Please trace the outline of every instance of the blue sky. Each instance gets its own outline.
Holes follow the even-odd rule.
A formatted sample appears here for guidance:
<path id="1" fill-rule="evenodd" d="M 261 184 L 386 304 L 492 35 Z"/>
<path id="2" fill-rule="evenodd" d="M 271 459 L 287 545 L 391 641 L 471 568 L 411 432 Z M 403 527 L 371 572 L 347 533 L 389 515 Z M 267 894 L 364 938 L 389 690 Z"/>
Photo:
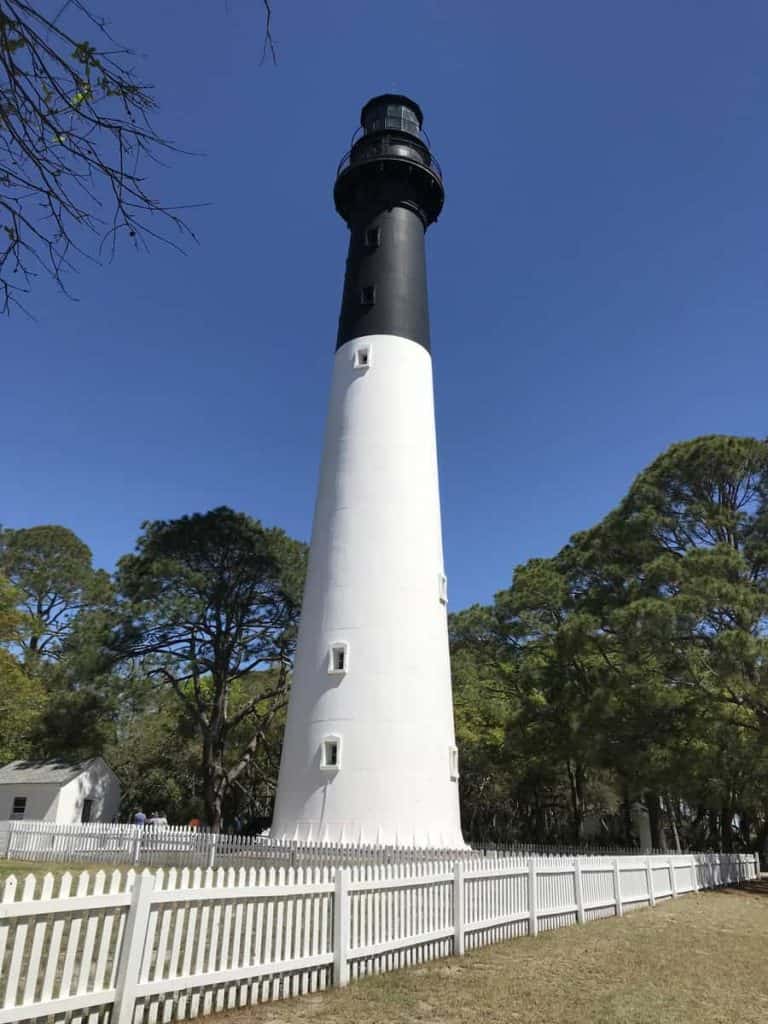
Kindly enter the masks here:
<path id="1" fill-rule="evenodd" d="M 451 0 L 330 1 L 322 4 L 273 3 L 280 65 L 259 67 L 263 14 L 258 0 L 131 0 L 130 4 L 94 0 L 120 39 L 138 49 L 141 75 L 156 86 L 159 128 L 197 156 L 174 158 L 153 176 L 154 191 L 172 203 L 211 203 L 189 216 L 200 241 L 183 256 L 157 246 L 148 257 L 124 248 L 107 267 L 84 267 L 71 282 L 75 303 L 40 281 L 30 302 L 38 321 L 0 320 L 0 521 L 10 528 L 55 521 L 71 527 L 92 547 L 97 563 L 108 568 L 134 544 L 141 522 L 230 504 L 305 540 L 309 535 L 347 244 L 347 230 L 332 208 L 331 183 L 366 98 L 383 91 L 405 91 L 418 101 L 446 177 L 446 210 L 427 236 L 446 561 L 453 609 L 489 599 L 525 558 L 554 554 L 573 532 L 596 522 L 619 500 L 636 473 L 670 443 L 708 432 L 764 435 L 768 354 L 768 9 L 764 2 L 595 2 L 458 3 Z"/>

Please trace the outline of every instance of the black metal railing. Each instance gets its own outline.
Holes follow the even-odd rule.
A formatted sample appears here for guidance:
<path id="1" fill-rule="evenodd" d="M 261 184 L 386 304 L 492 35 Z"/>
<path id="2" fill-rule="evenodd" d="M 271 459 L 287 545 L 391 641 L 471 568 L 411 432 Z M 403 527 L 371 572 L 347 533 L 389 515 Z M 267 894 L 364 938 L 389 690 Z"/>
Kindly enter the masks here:
<path id="1" fill-rule="evenodd" d="M 414 147 L 412 152 L 422 157 L 418 160 L 415 156 L 407 156 L 399 152 L 388 152 L 385 145 L 382 150 L 365 154 L 354 161 L 356 165 L 360 165 L 373 162 L 390 157 L 419 166 L 428 168 L 441 182 L 443 178 L 443 171 L 438 161 L 428 150 L 423 153 Z M 353 146 L 341 159 L 337 168 L 337 177 L 346 170 L 352 163 Z"/>

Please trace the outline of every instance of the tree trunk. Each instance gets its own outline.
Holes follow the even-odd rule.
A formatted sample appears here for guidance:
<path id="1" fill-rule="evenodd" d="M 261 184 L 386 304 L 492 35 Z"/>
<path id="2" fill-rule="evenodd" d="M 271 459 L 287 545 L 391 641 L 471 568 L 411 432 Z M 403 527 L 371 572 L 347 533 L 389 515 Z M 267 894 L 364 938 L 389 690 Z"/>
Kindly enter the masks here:
<path id="1" fill-rule="evenodd" d="M 627 784 L 625 782 L 622 786 L 622 797 L 621 814 L 623 826 L 623 834 L 622 841 L 624 845 L 629 847 L 633 845 L 632 801 Z"/>
<path id="2" fill-rule="evenodd" d="M 666 838 L 664 834 L 661 810 L 659 797 L 657 793 L 648 791 L 645 795 L 645 801 L 648 811 L 651 836 L 651 841 L 653 849 L 659 849 L 666 850 Z"/>
<path id="3" fill-rule="evenodd" d="M 224 793 L 224 783 L 223 750 L 219 750 L 211 738 L 206 736 L 203 741 L 203 795 L 205 806 L 206 823 L 213 832 L 220 832 L 222 828 L 222 809 Z"/>
<path id="4" fill-rule="evenodd" d="M 722 852 L 722 832 L 721 832 L 718 812 L 714 809 L 710 809 L 708 815 L 710 838 L 710 843 L 718 852 Z"/>
<path id="5" fill-rule="evenodd" d="M 546 839 L 546 818 L 545 809 L 539 794 L 538 789 L 534 789 L 534 795 L 535 803 L 534 807 L 535 819 L 535 833 L 536 842 L 543 844 Z"/>
<path id="6" fill-rule="evenodd" d="M 752 820 L 750 815 L 745 811 L 741 811 L 739 815 L 739 824 L 740 844 L 746 852 L 752 848 Z"/>
<path id="7" fill-rule="evenodd" d="M 678 828 L 678 813 L 679 809 L 676 802 L 673 801 L 669 794 L 666 794 L 665 801 L 666 814 L 668 819 L 673 838 L 676 854 L 682 852 Z"/>
<path id="8" fill-rule="evenodd" d="M 574 766 L 569 759 L 567 766 L 571 796 L 572 826 L 572 842 L 577 845 L 581 842 L 584 817 L 584 794 L 585 772 L 583 766 L 578 764 Z"/>
<path id="9" fill-rule="evenodd" d="M 755 843 L 755 848 L 759 855 L 764 867 L 768 862 L 768 816 L 763 822 L 757 832 Z"/>
<path id="10" fill-rule="evenodd" d="M 732 853 L 732 842 L 733 838 L 732 829 L 733 810 L 730 806 L 724 805 L 721 810 L 720 824 L 721 826 L 721 848 L 724 853 Z"/>

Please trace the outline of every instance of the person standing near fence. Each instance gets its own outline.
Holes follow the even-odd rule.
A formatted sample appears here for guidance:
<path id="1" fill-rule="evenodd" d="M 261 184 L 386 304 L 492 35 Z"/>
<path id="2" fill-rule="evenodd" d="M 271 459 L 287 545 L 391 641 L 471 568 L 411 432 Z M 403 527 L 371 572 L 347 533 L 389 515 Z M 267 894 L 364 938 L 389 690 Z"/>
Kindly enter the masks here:
<path id="1" fill-rule="evenodd" d="M 135 813 L 133 819 L 133 824 L 139 826 L 143 827 L 146 823 L 146 815 L 140 807 Z"/>

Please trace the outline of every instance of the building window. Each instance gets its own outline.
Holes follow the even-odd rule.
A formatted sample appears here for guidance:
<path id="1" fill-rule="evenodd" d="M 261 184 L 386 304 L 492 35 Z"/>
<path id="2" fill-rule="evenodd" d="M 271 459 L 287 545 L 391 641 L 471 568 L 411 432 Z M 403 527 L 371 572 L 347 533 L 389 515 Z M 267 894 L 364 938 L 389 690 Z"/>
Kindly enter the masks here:
<path id="1" fill-rule="evenodd" d="M 93 800 L 89 799 L 84 799 L 81 816 L 81 823 L 89 823 L 92 819 Z"/>
<path id="2" fill-rule="evenodd" d="M 329 736 L 323 739 L 321 747 L 321 768 L 328 770 L 339 770 L 341 766 L 341 740 L 339 736 Z"/>
<path id="3" fill-rule="evenodd" d="M 343 642 L 332 643 L 329 650 L 328 671 L 332 674 L 345 674 L 349 669 L 349 648 L 347 643 Z"/>
<path id="4" fill-rule="evenodd" d="M 451 780 L 454 781 L 458 780 L 459 776 L 459 771 L 458 750 L 454 745 L 449 748 L 449 772 Z"/>
<path id="5" fill-rule="evenodd" d="M 371 364 L 371 350 L 369 345 L 362 345 L 355 349 L 353 357 L 353 367 L 356 369 L 367 369 Z"/>
<path id="6" fill-rule="evenodd" d="M 444 573 L 438 573 L 438 594 L 440 602 L 446 605 L 448 601 L 447 588 L 447 578 Z"/>
<path id="7" fill-rule="evenodd" d="M 23 819 L 26 811 L 27 799 L 26 797 L 13 797 L 12 814 L 12 819 L 17 820 Z"/>
<path id="8" fill-rule="evenodd" d="M 371 249 L 380 247 L 381 241 L 381 227 L 374 227 L 366 230 L 365 235 L 365 244 L 367 248 Z"/>
<path id="9" fill-rule="evenodd" d="M 369 285 L 361 288 L 360 299 L 362 305 L 367 305 L 371 306 L 375 304 L 376 300 L 376 289 L 375 285 Z"/>

